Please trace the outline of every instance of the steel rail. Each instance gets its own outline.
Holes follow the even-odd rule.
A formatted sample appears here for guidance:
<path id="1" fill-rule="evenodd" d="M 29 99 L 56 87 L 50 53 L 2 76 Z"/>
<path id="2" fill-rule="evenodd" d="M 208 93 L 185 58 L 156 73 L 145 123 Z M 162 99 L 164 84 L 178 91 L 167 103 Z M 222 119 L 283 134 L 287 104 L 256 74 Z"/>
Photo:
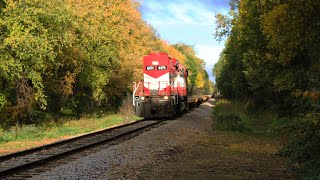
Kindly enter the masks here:
<path id="1" fill-rule="evenodd" d="M 139 121 L 133 123 L 120 126 L 113 128 L 84 135 L 84 137 L 78 137 L 71 139 L 66 140 L 62 142 L 59 142 L 44 146 L 47 148 L 40 147 L 32 149 L 25 152 L 18 152 L 17 155 L 21 157 L 24 155 L 25 156 L 31 155 L 36 152 L 48 148 L 55 148 L 58 146 L 74 142 L 85 137 L 86 138 L 93 136 L 97 134 L 108 133 L 112 133 L 116 130 L 141 123 L 143 125 L 134 128 L 128 131 L 121 132 L 121 133 L 110 137 L 105 139 L 102 139 L 96 142 L 86 144 L 76 148 L 69 150 L 64 151 L 56 154 L 49 155 L 46 157 L 15 166 L 0 170 L 0 178 L 5 178 L 24 171 L 38 167 L 51 162 L 58 159 L 62 159 L 62 158 L 81 151 L 92 148 L 97 146 L 123 138 L 129 135 L 143 130 L 161 123 L 164 121 L 151 121 L 145 125 L 142 123 L 148 121 Z M 14 153 L 9 155 L 14 159 L 16 159 Z"/>
<path id="2" fill-rule="evenodd" d="M 66 144 L 67 144 L 73 141 L 82 139 L 95 135 L 101 134 L 106 132 L 109 131 L 121 128 L 132 125 L 138 123 L 143 120 L 139 120 L 134 122 L 118 126 L 111 128 L 100 130 L 92 133 L 88 133 L 84 135 L 82 135 L 64 140 L 59 141 L 45 145 L 29 149 L 16 152 L 0 156 L 0 163 L 9 159 L 14 158 L 18 158 L 22 156 L 40 151 L 61 145 Z"/>

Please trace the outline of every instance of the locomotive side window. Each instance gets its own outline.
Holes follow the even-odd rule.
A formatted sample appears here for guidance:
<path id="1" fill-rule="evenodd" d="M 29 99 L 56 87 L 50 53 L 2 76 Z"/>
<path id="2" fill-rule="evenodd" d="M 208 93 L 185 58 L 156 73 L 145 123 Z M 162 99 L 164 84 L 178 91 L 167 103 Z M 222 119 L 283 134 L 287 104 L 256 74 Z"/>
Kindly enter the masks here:
<path id="1" fill-rule="evenodd" d="M 153 70 L 156 68 L 153 66 L 146 66 L 146 70 L 148 71 Z"/>
<path id="2" fill-rule="evenodd" d="M 167 66 L 158 66 L 157 69 L 160 70 L 166 70 L 167 68 Z"/>

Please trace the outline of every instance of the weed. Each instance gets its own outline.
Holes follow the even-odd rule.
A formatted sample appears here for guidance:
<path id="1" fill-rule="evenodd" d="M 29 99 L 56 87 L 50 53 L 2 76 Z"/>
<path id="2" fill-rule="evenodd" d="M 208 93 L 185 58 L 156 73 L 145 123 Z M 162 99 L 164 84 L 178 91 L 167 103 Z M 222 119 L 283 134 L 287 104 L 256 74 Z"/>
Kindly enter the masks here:
<path id="1" fill-rule="evenodd" d="M 26 125 L 21 128 L 22 129 L 13 127 L 6 131 L 1 131 L 0 143 L 4 143 L 17 140 L 26 140 L 24 139 L 37 140 L 43 138 L 44 134 L 44 133 L 43 129 L 39 128 L 34 125 Z"/>
<path id="2" fill-rule="evenodd" d="M 119 113 L 125 117 L 125 122 L 128 122 L 129 120 L 134 114 L 133 102 L 132 95 L 127 94 L 127 95 L 123 101 L 122 100 L 122 104 L 119 110 Z"/>

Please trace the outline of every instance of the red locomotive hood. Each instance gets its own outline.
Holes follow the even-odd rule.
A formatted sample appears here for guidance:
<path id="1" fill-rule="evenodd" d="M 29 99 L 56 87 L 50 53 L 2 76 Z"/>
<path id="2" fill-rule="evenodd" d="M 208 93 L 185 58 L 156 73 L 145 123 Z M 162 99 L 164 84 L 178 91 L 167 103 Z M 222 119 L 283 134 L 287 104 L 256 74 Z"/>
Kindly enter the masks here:
<path id="1" fill-rule="evenodd" d="M 143 58 L 144 62 L 143 64 L 144 72 L 144 73 L 154 78 L 157 78 L 169 72 L 170 66 L 170 61 L 168 60 L 171 60 L 169 56 L 165 53 L 151 53 Z"/>

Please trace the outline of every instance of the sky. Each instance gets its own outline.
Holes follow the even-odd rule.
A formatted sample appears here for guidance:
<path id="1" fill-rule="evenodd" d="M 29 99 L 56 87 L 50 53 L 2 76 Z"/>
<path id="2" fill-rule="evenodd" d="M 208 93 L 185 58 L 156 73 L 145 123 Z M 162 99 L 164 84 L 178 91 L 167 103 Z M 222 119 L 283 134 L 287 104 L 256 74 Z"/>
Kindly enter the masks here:
<path id="1" fill-rule="evenodd" d="M 206 64 L 206 70 L 209 75 L 210 80 L 214 81 L 214 78 L 212 74 L 212 69 L 215 63 L 218 61 L 220 53 L 224 47 L 224 42 L 217 42 L 213 36 L 215 29 L 215 14 L 218 13 L 226 14 L 229 10 L 229 0 L 140 0 L 141 4 L 140 10 L 145 21 L 155 28 L 161 39 L 165 40 L 171 44 L 180 43 L 184 43 L 195 47 L 198 57 L 204 60 Z"/>

